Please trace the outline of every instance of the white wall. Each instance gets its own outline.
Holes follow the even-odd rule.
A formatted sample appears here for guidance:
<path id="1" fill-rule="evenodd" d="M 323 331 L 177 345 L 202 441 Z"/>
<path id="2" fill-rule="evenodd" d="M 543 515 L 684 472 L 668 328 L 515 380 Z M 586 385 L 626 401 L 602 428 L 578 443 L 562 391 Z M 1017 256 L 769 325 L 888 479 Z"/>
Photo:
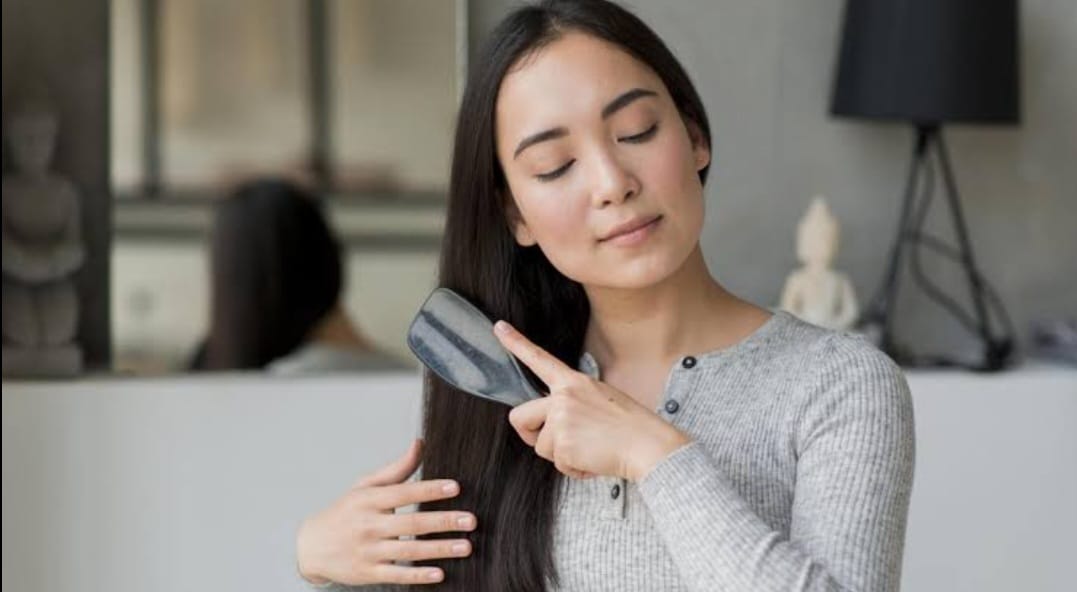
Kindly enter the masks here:
<path id="1" fill-rule="evenodd" d="M 419 427 L 418 375 L 341 376 L 287 380 L 252 375 L 154 380 L 89 380 L 67 383 L 5 383 L 3 389 L 3 590 L 107 590 L 119 592 L 210 590 L 302 590 L 294 572 L 294 531 L 304 516 L 335 498 L 362 474 L 401 454 Z M 905 559 L 904 589 L 915 591 L 1072 591 L 1072 539 L 1077 523 L 1077 371 L 1041 368 L 993 377 L 948 373 L 911 373 L 917 424 L 918 456 Z"/>
<path id="2" fill-rule="evenodd" d="M 917 440 L 917 462 L 907 536 L 903 588 L 910 591 L 985 592 L 1019 591 L 1060 592 L 1074 589 L 1073 566 L 1074 552 L 1073 533 L 1077 531 L 1077 370 L 1041 367 L 1019 373 L 988 375 L 945 372 L 907 373 L 914 397 Z"/>
<path id="3" fill-rule="evenodd" d="M 342 493 L 359 475 L 401 453 L 415 433 L 418 417 L 418 379 L 409 375 L 362 380 L 329 377 L 299 381 L 252 376 L 211 379 L 190 377 L 174 381 L 88 381 L 66 385 L 3 385 L 3 589 L 14 591 L 107 590 L 117 592 L 216 590 L 302 590 L 294 572 L 294 533 L 303 516 Z"/>

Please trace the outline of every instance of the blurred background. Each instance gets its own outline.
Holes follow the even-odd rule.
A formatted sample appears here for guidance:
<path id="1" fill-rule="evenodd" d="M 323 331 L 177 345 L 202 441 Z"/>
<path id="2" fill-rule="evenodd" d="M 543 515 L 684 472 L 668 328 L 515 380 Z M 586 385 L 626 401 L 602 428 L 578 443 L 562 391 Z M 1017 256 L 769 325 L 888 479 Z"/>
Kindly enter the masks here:
<path id="1" fill-rule="evenodd" d="M 513 4 L 498 0 L 229 0 L 90 0 L 81 2 L 4 0 L 4 108 L 34 84 L 45 88 L 60 120 L 54 166 L 80 190 L 87 259 L 77 278 L 81 303 L 78 336 L 90 369 L 143 374 L 182 371 L 208 323 L 207 241 L 215 203 L 243 179 L 271 175 L 300 181 L 320 195 L 345 255 L 344 303 L 356 324 L 384 350 L 413 365 L 402 339 L 408 321 L 434 280 L 455 107 L 468 60 L 485 34 Z M 629 2 L 667 41 L 695 79 L 713 124 L 715 153 L 702 246 L 714 273 L 732 290 L 760 304 L 776 305 L 785 276 L 796 266 L 795 229 L 813 194 L 824 194 L 842 227 L 842 244 L 834 266 L 846 272 L 864 301 L 881 281 L 900 208 L 912 131 L 907 125 L 839 119 L 828 115 L 843 15 L 843 1 L 773 2 Z M 1072 166 L 1077 149 L 1077 8 L 1069 0 L 1030 0 L 1020 3 L 1020 125 L 953 125 L 947 131 L 977 262 L 1013 316 L 1019 345 L 1028 345 L 1031 322 L 1074 315 L 1077 281 L 1071 259 L 1077 248 L 1077 168 Z M 901 331 L 913 342 L 954 351 L 972 346 L 968 332 L 913 289 L 901 293 Z M 963 277 L 943 260 L 924 263 L 944 287 L 961 290 Z"/>
<path id="2" fill-rule="evenodd" d="M 110 4 L 110 123 L 111 137 L 110 184 L 115 199 L 110 308 L 115 370 L 157 372 L 181 369 L 208 321 L 206 231 L 211 206 L 239 181 L 260 176 L 286 177 L 311 186 L 324 196 L 330 218 L 342 240 L 346 306 L 375 340 L 410 364 L 401 335 L 433 281 L 457 98 L 467 57 L 467 13 L 463 2 L 418 0 L 243 1 L 181 0 L 156 2 L 118 0 Z"/>
<path id="3" fill-rule="evenodd" d="M 363 473 L 398 455 L 417 429 L 420 376 L 404 340 L 409 321 L 435 284 L 455 113 L 468 67 L 487 32 L 517 3 L 509 0 L 3 0 L 4 220 L 4 589 L 301 589 L 292 562 L 294 526 Z M 629 0 L 624 2 L 658 32 L 689 71 L 708 110 L 714 142 L 702 246 L 711 271 L 730 290 L 761 305 L 777 306 L 787 276 L 798 267 L 797 228 L 814 196 L 823 194 L 842 230 L 834 267 L 846 275 L 864 307 L 883 281 L 899 220 L 914 134 L 911 122 L 834 117 L 831 106 L 848 9 L 943 6 L 974 31 L 984 31 L 978 6 L 1013 6 L 1016 112 L 1005 125 L 955 121 L 944 128 L 976 264 L 1010 314 L 1017 349 L 1012 370 L 997 374 L 909 370 L 917 411 L 918 459 L 905 565 L 907 590 L 1068 590 L 1072 586 L 1070 534 L 1077 526 L 1077 373 L 1074 366 L 1077 268 L 1077 3 L 1072 0 L 811 0 Z M 301 380 L 275 372 L 187 374 L 213 367 L 213 290 L 245 276 L 219 259 L 219 228 L 230 219 L 255 231 L 298 232 L 300 243 L 272 243 L 291 271 L 273 271 L 297 298 L 323 290 L 327 296 L 310 332 L 366 353 L 358 360 L 290 345 L 230 368 L 253 370 L 283 358 L 309 375 Z M 895 330 L 918 349 L 976 356 L 978 338 L 907 278 L 895 302 Z M 16 343 L 44 331 L 60 342 L 34 380 L 13 379 L 7 367 L 27 363 Z M 11 228 L 27 222 L 63 227 L 64 250 L 40 252 L 19 245 Z M 929 256 L 921 263 L 936 285 L 968 304 L 967 275 L 945 257 Z M 20 274 L 62 276 L 70 289 L 29 297 L 9 285 L 9 265 Z M 301 208 L 311 223 L 299 231 L 277 222 L 297 218 L 271 208 L 224 211 L 252 193 L 251 203 Z M 337 253 L 339 272 L 316 268 L 313 244 Z M 948 237 L 954 230 L 938 205 L 925 229 Z"/>

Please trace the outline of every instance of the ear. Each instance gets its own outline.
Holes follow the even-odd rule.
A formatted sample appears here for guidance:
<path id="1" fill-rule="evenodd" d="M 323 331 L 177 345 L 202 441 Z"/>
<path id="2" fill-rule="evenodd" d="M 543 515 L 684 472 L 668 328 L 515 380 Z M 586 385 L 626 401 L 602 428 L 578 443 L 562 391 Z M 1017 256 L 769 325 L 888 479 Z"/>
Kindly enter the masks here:
<path id="1" fill-rule="evenodd" d="M 711 151 L 698 124 L 691 120 L 685 118 L 685 124 L 689 134 L 693 147 L 694 162 L 697 172 L 708 166 L 711 161 Z"/>
<path id="2" fill-rule="evenodd" d="M 506 218 L 506 222 L 517 243 L 523 247 L 527 247 L 534 246 L 537 242 L 531 232 L 523 218 L 510 192 L 506 192 L 506 196 L 503 198 L 505 206 L 504 207 Z"/>

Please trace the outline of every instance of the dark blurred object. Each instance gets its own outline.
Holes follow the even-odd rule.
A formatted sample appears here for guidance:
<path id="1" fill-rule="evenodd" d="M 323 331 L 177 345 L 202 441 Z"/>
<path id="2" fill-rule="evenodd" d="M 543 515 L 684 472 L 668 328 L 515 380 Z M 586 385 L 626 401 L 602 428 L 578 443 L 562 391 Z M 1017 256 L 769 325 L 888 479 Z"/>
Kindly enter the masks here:
<path id="1" fill-rule="evenodd" d="M 337 304 L 343 283 L 339 246 L 329 227 L 319 198 L 288 182 L 278 179 L 262 179 L 244 183 L 218 205 L 210 245 L 211 315 L 208 337 L 192 361 L 196 368 L 213 370 L 262 368 L 271 362 L 296 350 Z"/>
<path id="2" fill-rule="evenodd" d="M 1032 324 L 1032 352 L 1035 357 L 1062 361 L 1077 367 L 1077 319 L 1070 319 L 1066 320 L 1041 320 Z"/>
<path id="3" fill-rule="evenodd" d="M 341 251 L 329 224 L 321 198 L 288 181 L 269 177 L 243 183 L 218 204 L 210 246 L 211 311 L 209 333 L 191 359 L 191 370 L 264 369 L 274 374 L 289 375 L 378 370 L 404 370 L 408 366 L 377 348 L 353 322 L 340 301 L 345 277 Z"/>
<path id="4" fill-rule="evenodd" d="M 1018 54 L 1018 3 L 1014 0 L 849 0 L 846 5 L 844 28 L 831 110 L 834 115 L 904 121 L 919 124 L 938 125 L 945 122 L 1017 123 L 1019 119 Z"/>
<path id="5" fill-rule="evenodd" d="M 830 112 L 836 116 L 909 122 L 915 133 L 911 163 L 898 227 L 884 279 L 859 320 L 860 331 L 877 335 L 878 345 L 902 365 L 951 365 L 986 371 L 1002 370 L 1013 358 L 1013 328 L 999 298 L 977 269 L 942 131 L 947 122 L 1014 124 L 1019 121 L 1018 50 L 1018 8 L 1016 0 L 848 0 Z M 903 261 L 908 255 L 915 279 L 928 296 L 948 311 L 983 343 L 980 361 L 960 361 L 944 356 L 918 356 L 896 342 L 893 333 L 894 313 Z M 928 279 L 919 260 L 921 247 L 960 263 L 967 280 L 974 310 L 972 314 Z M 936 165 L 940 169 L 957 243 L 955 247 L 922 230 L 934 195 Z M 1000 335 L 993 329 L 989 304 L 1004 328 Z"/>

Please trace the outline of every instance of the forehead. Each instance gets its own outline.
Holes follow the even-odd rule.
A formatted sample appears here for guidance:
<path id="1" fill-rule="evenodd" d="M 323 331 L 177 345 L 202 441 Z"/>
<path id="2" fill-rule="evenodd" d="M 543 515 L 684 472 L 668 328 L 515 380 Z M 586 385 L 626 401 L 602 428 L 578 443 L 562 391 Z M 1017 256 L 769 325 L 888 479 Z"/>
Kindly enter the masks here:
<path id="1" fill-rule="evenodd" d="M 509 70 L 502 82 L 497 99 L 498 131 L 526 130 L 534 131 L 533 126 L 569 124 L 573 117 L 598 118 L 600 110 L 606 103 L 620 94 L 635 87 L 647 88 L 664 95 L 665 89 L 657 75 L 647 66 L 617 46 L 583 33 L 570 32 L 524 58 Z"/>

